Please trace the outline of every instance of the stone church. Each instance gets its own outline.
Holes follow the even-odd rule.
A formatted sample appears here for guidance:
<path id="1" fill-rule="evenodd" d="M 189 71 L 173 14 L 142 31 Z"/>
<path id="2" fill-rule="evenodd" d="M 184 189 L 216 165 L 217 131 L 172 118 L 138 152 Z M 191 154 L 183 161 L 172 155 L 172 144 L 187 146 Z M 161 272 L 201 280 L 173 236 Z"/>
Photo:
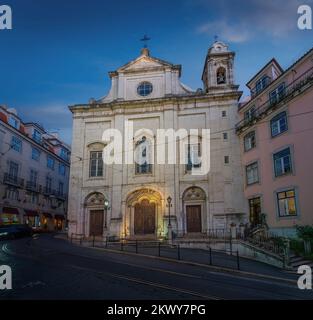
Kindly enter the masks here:
<path id="1" fill-rule="evenodd" d="M 214 230 L 229 228 L 232 223 L 239 224 L 246 221 L 246 210 L 243 195 L 243 178 L 241 168 L 239 140 L 234 129 L 237 118 L 238 101 L 242 93 L 234 82 L 234 54 L 222 41 L 215 41 L 206 54 L 202 76 L 203 89 L 192 90 L 180 81 L 182 67 L 152 56 L 145 45 L 138 57 L 109 74 L 111 81 L 111 88 L 108 94 L 99 100 L 91 99 L 88 104 L 80 104 L 69 107 L 73 116 L 73 134 L 68 216 L 69 222 L 69 233 L 90 236 L 116 237 L 132 239 L 142 238 L 153 239 L 167 238 L 171 227 L 171 234 L 180 237 L 206 234 Z M 202 175 L 191 175 L 191 168 L 202 165 L 193 160 L 201 155 L 201 145 L 187 142 L 186 164 L 159 164 L 151 158 L 156 156 L 154 150 L 157 129 L 210 129 L 210 171 Z M 117 129 L 123 134 L 125 120 L 133 122 L 135 135 L 133 139 L 134 146 L 142 144 L 146 147 L 140 149 L 140 160 L 151 159 L 132 164 L 106 164 L 103 160 L 103 151 L 106 144 L 101 137 L 106 129 Z"/>

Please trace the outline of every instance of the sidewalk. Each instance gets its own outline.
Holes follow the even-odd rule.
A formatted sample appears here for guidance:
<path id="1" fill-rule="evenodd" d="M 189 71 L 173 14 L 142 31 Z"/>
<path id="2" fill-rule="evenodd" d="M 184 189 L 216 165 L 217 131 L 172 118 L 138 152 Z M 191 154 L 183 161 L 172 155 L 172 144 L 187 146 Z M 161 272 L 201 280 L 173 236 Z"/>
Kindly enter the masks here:
<path id="1" fill-rule="evenodd" d="M 212 250 L 210 260 L 210 254 L 209 250 L 180 248 L 163 245 L 160 248 L 160 256 L 159 253 L 159 249 L 158 245 L 141 245 L 139 244 L 137 248 L 137 254 L 170 259 L 174 261 L 187 262 L 209 266 L 222 269 L 229 269 L 229 271 L 238 272 L 244 272 L 289 280 L 297 280 L 298 276 L 296 273 L 280 269 L 270 265 L 250 259 L 241 257 L 237 258 L 236 252 L 233 252 L 233 255 L 227 254 L 223 252 L 217 252 Z M 129 253 L 136 254 L 136 249 L 135 245 L 122 244 L 118 242 L 116 243 L 109 243 L 106 249 L 105 243 L 99 243 L 95 242 L 95 247 L 104 249 L 113 250 L 120 253 Z M 90 242 L 88 246 L 93 245 Z"/>

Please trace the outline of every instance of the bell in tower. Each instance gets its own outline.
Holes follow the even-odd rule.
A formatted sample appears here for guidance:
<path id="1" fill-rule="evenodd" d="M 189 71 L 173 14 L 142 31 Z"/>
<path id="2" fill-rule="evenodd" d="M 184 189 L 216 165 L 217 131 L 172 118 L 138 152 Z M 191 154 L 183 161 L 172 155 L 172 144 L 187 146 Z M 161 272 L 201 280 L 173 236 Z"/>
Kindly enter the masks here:
<path id="1" fill-rule="evenodd" d="M 215 41 L 208 51 L 205 62 L 202 78 L 203 83 L 205 92 L 207 93 L 211 90 L 217 90 L 221 88 L 225 89 L 225 87 L 232 88 L 233 90 L 234 83 L 233 70 L 233 66 L 235 53 L 228 50 L 228 46 L 220 41 Z"/>

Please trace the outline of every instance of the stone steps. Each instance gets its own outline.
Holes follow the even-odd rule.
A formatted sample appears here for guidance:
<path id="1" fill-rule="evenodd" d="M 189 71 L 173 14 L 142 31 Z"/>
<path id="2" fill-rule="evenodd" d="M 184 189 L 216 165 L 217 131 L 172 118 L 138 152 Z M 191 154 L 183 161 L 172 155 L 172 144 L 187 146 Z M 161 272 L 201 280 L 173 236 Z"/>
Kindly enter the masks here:
<path id="1" fill-rule="evenodd" d="M 313 262 L 312 260 L 308 260 L 303 257 L 292 254 L 290 257 L 290 265 L 296 272 L 298 268 L 298 267 L 302 265 L 307 265 L 313 268 Z"/>

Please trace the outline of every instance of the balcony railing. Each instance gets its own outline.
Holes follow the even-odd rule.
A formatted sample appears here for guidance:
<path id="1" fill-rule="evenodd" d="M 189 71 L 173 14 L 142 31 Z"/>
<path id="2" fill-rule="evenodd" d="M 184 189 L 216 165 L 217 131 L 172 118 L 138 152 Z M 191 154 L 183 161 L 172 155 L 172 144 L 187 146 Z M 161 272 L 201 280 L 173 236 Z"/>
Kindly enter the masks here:
<path id="1" fill-rule="evenodd" d="M 33 181 L 27 181 L 26 184 L 26 190 L 34 192 L 38 192 L 38 193 L 42 191 L 42 186 Z"/>
<path id="2" fill-rule="evenodd" d="M 62 192 L 60 192 L 56 190 L 50 188 L 44 187 L 42 192 L 43 192 L 44 195 L 48 196 L 52 196 L 56 198 L 61 200 L 65 200 L 67 197 L 67 195 Z"/>
<path id="3" fill-rule="evenodd" d="M 20 177 L 13 175 L 8 174 L 10 173 L 6 173 L 4 174 L 4 178 L 3 180 L 4 184 L 7 184 L 19 187 L 23 187 L 24 185 L 24 179 L 18 178 Z"/>
<path id="4" fill-rule="evenodd" d="M 43 190 L 43 194 L 48 196 L 53 195 L 55 195 L 56 191 L 53 189 L 48 187 L 44 187 Z"/>
<path id="5" fill-rule="evenodd" d="M 66 200 L 66 196 L 67 198 L 66 194 L 65 194 L 62 192 L 57 191 L 55 195 L 59 200 Z"/>
<path id="6" fill-rule="evenodd" d="M 298 77 L 288 85 L 274 97 L 272 97 L 264 103 L 254 110 L 253 115 L 250 116 L 240 121 L 236 126 L 236 130 L 237 134 L 239 134 L 249 127 L 253 125 L 257 122 L 262 119 L 272 111 L 278 107 L 280 103 L 287 100 L 293 98 L 297 94 L 302 92 L 304 88 L 313 84 L 313 67 Z"/>

